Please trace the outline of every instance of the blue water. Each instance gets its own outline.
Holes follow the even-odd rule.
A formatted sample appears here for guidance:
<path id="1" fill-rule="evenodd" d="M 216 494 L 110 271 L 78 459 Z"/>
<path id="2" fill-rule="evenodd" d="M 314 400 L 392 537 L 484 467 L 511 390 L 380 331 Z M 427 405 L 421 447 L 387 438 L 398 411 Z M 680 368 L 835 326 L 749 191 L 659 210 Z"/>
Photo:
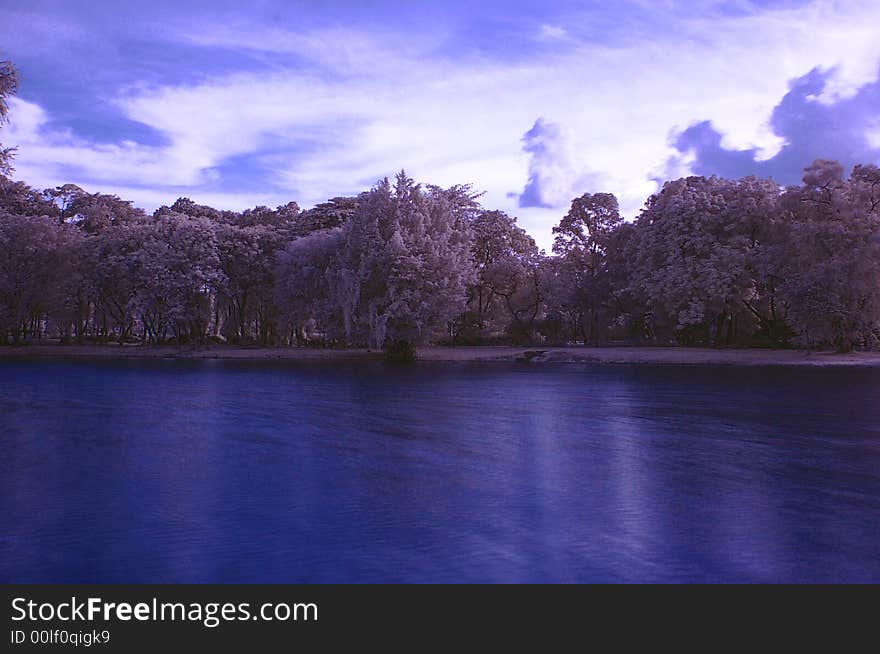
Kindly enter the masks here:
<path id="1" fill-rule="evenodd" d="M 217 361 L 0 361 L 0 582 L 465 582 L 880 581 L 880 370 L 601 366 L 530 364 L 419 364 L 401 369 L 380 364 L 294 364 Z"/>

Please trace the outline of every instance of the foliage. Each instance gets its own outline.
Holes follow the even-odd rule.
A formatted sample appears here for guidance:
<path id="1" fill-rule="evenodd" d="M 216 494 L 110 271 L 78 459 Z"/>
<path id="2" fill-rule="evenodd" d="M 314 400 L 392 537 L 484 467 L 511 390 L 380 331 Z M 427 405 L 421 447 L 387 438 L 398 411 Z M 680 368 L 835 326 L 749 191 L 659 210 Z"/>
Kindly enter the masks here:
<path id="1" fill-rule="evenodd" d="M 9 108 L 8 99 L 17 92 L 19 84 L 19 75 L 17 70 L 11 62 L 7 61 L 0 61 L 0 126 L 7 121 Z M 0 176 L 9 175 L 13 172 L 12 163 L 12 158 L 16 148 L 4 148 L 0 143 Z"/>
<path id="2" fill-rule="evenodd" d="M 399 339 L 386 342 L 384 349 L 385 360 L 390 363 L 413 363 L 416 359 L 416 350 L 414 346 L 409 340 Z"/>
<path id="3" fill-rule="evenodd" d="M 482 208 L 468 185 L 449 188 L 417 184 L 403 172 L 354 198 L 336 198 L 303 212 L 294 201 L 273 209 L 262 206 L 240 212 L 222 211 L 182 198 L 149 216 L 117 196 L 88 192 L 73 184 L 40 191 L 0 175 L 0 344 L 56 337 L 66 342 L 90 340 L 151 343 L 218 341 L 267 345 L 357 346 L 384 349 L 389 359 L 406 360 L 424 343 L 578 343 L 625 342 L 722 346 L 739 345 L 868 348 L 880 346 L 880 172 L 875 165 L 855 166 L 848 179 L 838 163 L 819 160 L 805 170 L 803 184 L 784 189 L 771 180 L 692 177 L 667 182 L 632 223 L 622 221 L 613 194 L 588 194 L 577 197 L 554 231 L 554 256 L 546 256 L 512 216 Z"/>

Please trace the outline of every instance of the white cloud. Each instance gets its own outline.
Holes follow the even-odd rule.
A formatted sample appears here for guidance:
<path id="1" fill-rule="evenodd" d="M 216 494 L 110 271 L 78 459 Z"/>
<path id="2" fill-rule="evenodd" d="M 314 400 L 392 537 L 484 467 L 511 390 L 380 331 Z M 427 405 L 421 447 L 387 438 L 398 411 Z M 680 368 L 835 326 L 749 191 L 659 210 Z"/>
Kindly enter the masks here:
<path id="1" fill-rule="evenodd" d="M 529 172 L 529 179 L 519 199 L 519 207 L 561 208 L 566 206 L 574 196 L 581 194 L 582 189 L 602 186 L 602 174 L 585 169 L 582 162 L 574 163 L 579 159 L 571 146 L 571 137 L 559 126 L 539 118 L 534 125 L 523 137 L 523 149 L 530 155 Z"/>
<path id="2" fill-rule="evenodd" d="M 248 197 L 284 195 L 306 206 L 338 194 L 357 192 L 377 178 L 403 167 L 418 179 L 445 185 L 471 181 L 487 193 L 483 202 L 518 215 L 542 246 L 550 247 L 550 228 L 565 211 L 519 210 L 511 192 L 520 193 L 528 181 L 529 161 L 520 139 L 541 115 L 566 131 L 571 168 L 601 172 L 602 188 L 571 189 L 583 192 L 611 191 L 618 195 L 625 215 L 632 217 L 656 186 L 650 180 L 672 152 L 667 141 L 671 130 L 709 119 L 725 136 L 725 147 L 760 147 L 768 157 L 781 145 L 766 126 L 772 109 L 786 91 L 788 82 L 818 65 L 840 66 L 832 93 L 845 94 L 877 76 L 880 48 L 874 26 L 880 23 L 880 4 L 863 2 L 817 2 L 807 8 L 774 11 L 740 17 L 682 20 L 677 31 L 625 47 L 568 41 L 565 48 L 534 57 L 528 64 L 478 57 L 433 56 L 438 43 L 400 36 L 389 41 L 342 29 L 304 34 L 215 29 L 190 31 L 189 42 L 294 54 L 322 68 L 320 73 L 309 65 L 214 78 L 196 85 L 134 89 L 116 101 L 126 116 L 162 132 L 169 145 L 152 147 L 135 144 L 93 145 L 69 133 L 46 133 L 46 116 L 38 106 L 18 100 L 13 108 L 13 136 L 0 139 L 21 146 L 17 162 L 19 176 L 38 186 L 70 182 L 125 189 L 154 185 L 159 193 L 197 195 L 212 178 L 212 170 L 232 157 L 271 148 L 272 174 L 255 194 L 216 195 L 218 204 Z"/>
<path id="3" fill-rule="evenodd" d="M 162 28 L 163 32 L 172 38 L 202 46 L 231 48 L 278 55 L 295 55 L 310 63 L 329 69 L 338 74 L 358 74 L 371 71 L 403 72 L 408 69 L 410 61 L 435 51 L 448 35 L 437 28 L 429 33 L 420 33 L 418 38 L 389 31 L 378 33 L 367 33 L 343 27 L 333 27 L 303 31 L 294 31 L 273 27 L 255 26 L 245 22 L 235 24 L 213 25 L 195 31 L 188 25 L 177 28 Z"/>
<path id="4" fill-rule="evenodd" d="M 556 25 L 543 24 L 540 29 L 539 38 L 542 40 L 564 40 L 568 38 L 568 33 L 566 29 L 560 26 Z"/>

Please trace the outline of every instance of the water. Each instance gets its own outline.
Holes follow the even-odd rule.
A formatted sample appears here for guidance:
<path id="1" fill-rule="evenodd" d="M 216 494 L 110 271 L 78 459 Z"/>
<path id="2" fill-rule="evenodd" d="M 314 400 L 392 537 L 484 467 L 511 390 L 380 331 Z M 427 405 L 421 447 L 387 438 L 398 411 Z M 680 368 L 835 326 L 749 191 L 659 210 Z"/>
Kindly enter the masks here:
<path id="1" fill-rule="evenodd" d="M 377 364 L 294 364 L 217 361 L 52 361 L 0 361 L 0 582 L 463 582 L 880 581 L 880 369 L 818 369 L 598 366 L 527 364 L 419 364 L 401 369 Z"/>

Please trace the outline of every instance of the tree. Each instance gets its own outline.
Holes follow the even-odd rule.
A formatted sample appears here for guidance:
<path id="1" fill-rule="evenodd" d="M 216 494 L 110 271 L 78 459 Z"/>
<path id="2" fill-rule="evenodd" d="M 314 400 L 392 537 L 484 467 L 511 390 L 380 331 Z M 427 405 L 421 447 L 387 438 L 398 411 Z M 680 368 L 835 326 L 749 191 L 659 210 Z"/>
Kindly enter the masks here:
<path id="1" fill-rule="evenodd" d="M 520 343 L 530 343 L 535 339 L 537 324 L 544 310 L 547 284 L 545 279 L 546 267 L 544 254 L 535 246 L 523 252 L 509 252 L 500 257 L 485 273 L 484 279 L 491 292 L 501 299 L 510 319 L 507 330 L 513 340 Z"/>
<path id="2" fill-rule="evenodd" d="M 874 216 L 880 215 L 880 169 L 875 165 L 856 165 L 852 172 L 850 180 L 853 201 L 862 206 L 867 214 Z"/>
<path id="3" fill-rule="evenodd" d="M 767 240 L 779 193 L 778 187 L 772 181 L 750 178 L 734 181 L 717 178 L 691 177 L 666 183 L 661 191 L 649 199 L 637 223 L 638 245 L 631 283 L 633 289 L 649 307 L 652 327 L 658 334 L 670 334 L 679 342 L 686 344 L 722 345 L 734 342 L 740 333 L 750 331 L 768 302 L 773 307 L 778 274 L 767 264 Z"/>
<path id="4" fill-rule="evenodd" d="M 880 341 L 880 225 L 875 195 L 877 180 L 876 169 L 872 166 L 857 166 L 848 181 L 839 162 L 818 160 L 805 170 L 802 186 L 789 189 L 781 202 L 790 222 L 781 252 L 788 269 L 779 292 L 788 304 L 791 324 L 801 344 L 808 347 L 831 345 L 841 351 L 848 351 L 856 347 L 875 347 Z"/>
<path id="5" fill-rule="evenodd" d="M 68 220 L 75 215 L 73 208 L 75 204 L 88 194 L 80 187 L 74 184 L 65 184 L 51 189 L 46 189 L 42 195 L 45 200 L 54 204 L 60 213 L 60 217 L 64 220 Z"/>
<path id="6" fill-rule="evenodd" d="M 47 192 L 40 192 L 21 182 L 15 182 L 4 176 L 0 175 L 0 211 L 21 216 L 49 216 L 60 218 L 62 213 L 51 198 L 47 196 Z"/>
<path id="7" fill-rule="evenodd" d="M 265 225 L 242 227 L 232 225 L 221 225 L 217 231 L 220 268 L 223 274 L 219 288 L 217 328 L 230 342 L 259 342 L 264 345 L 268 345 L 279 336 L 277 332 L 278 312 L 275 302 L 274 279 L 276 255 L 289 241 L 288 233 Z"/>
<path id="8" fill-rule="evenodd" d="M 561 272 L 570 282 L 570 296 L 562 303 L 576 310 L 584 342 L 591 341 L 597 348 L 599 343 L 599 313 L 608 304 L 612 291 L 607 267 L 608 248 L 612 234 L 622 222 L 616 197 L 612 194 L 604 193 L 591 194 L 587 193 L 572 201 L 570 210 L 553 230 L 555 237 L 553 251 L 562 258 L 564 268 Z"/>
<path id="9" fill-rule="evenodd" d="M 476 273 L 473 283 L 468 286 L 468 297 L 466 311 L 457 321 L 457 338 L 466 342 L 479 341 L 502 334 L 508 330 L 515 318 L 504 298 L 497 292 L 503 275 L 499 269 L 503 267 L 511 273 L 510 260 L 534 257 L 538 256 L 538 249 L 534 241 L 523 229 L 516 225 L 516 219 L 500 211 L 481 210 L 470 221 L 470 227 L 473 234 L 471 256 Z M 518 271 L 523 277 L 527 275 L 526 267 L 521 267 Z M 524 279 L 519 279 L 520 286 L 524 286 Z"/>
<path id="10" fill-rule="evenodd" d="M 17 70 L 10 61 L 0 61 L 0 127 L 8 120 L 9 104 L 8 99 L 17 92 L 19 84 L 19 75 Z M 12 163 L 12 158 L 16 148 L 4 148 L 0 142 L 0 175 L 9 175 L 13 172 Z"/>
<path id="11" fill-rule="evenodd" d="M 222 211 L 206 205 L 200 205 L 188 198 L 180 196 L 170 208 L 173 212 L 187 215 L 191 217 L 196 217 L 207 218 L 218 223 L 235 223 L 239 215 L 232 211 Z M 170 209 L 168 207 L 160 207 L 159 212 Z"/>
<path id="12" fill-rule="evenodd" d="M 114 336 L 121 343 L 132 337 L 137 324 L 137 304 L 135 300 L 139 291 L 138 262 L 148 226 L 143 223 L 112 225 L 91 236 L 88 241 L 89 276 L 95 312 L 93 334 L 105 342 Z"/>
<path id="13" fill-rule="evenodd" d="M 164 342 L 170 329 L 177 342 L 198 341 L 206 337 L 218 288 L 222 283 L 215 225 L 209 219 L 188 216 L 168 210 L 158 214 L 152 222 L 130 228 L 140 231 L 140 246 L 132 255 L 132 274 L 135 281 L 135 292 L 131 302 L 133 312 L 140 322 L 142 342 Z"/>
<path id="14" fill-rule="evenodd" d="M 50 313 L 58 306 L 61 285 L 65 280 L 67 258 L 72 252 L 65 229 L 50 217 L 42 216 L 16 215 L 0 212 L 0 308 L 0 343 L 17 343 L 27 338 L 41 338 L 45 333 Z"/>
<path id="15" fill-rule="evenodd" d="M 780 295 L 780 289 L 787 275 L 785 254 L 782 248 L 788 236 L 788 219 L 780 209 L 780 187 L 771 180 L 748 177 L 731 184 L 726 198 L 727 234 L 733 248 L 739 248 L 735 258 L 741 260 L 748 274 L 749 286 L 741 301 L 749 314 L 733 310 L 728 315 L 728 345 L 735 339 L 737 331 L 746 332 L 753 330 L 751 343 L 776 347 L 788 345 L 793 335 L 788 320 L 789 305 Z M 757 320 L 757 331 L 752 327 Z"/>
<path id="16" fill-rule="evenodd" d="M 328 230 L 314 231 L 289 243 L 285 249 L 279 253 L 275 276 L 275 302 L 289 333 L 288 342 L 302 345 L 310 342 L 313 336 L 324 343 L 341 338 L 345 332 L 331 294 L 330 278 L 334 275 L 334 265 L 341 255 L 343 236 L 341 228 Z"/>
<path id="17" fill-rule="evenodd" d="M 471 208 L 462 193 L 461 187 L 444 190 L 432 186 L 424 190 L 401 170 L 393 187 L 386 178 L 370 191 L 361 195 L 354 213 L 343 228 L 343 247 L 330 280 L 331 293 L 342 314 L 346 341 L 380 348 L 391 341 L 427 342 L 448 331 L 450 323 L 462 312 L 466 301 L 466 290 L 474 275 L 470 258 L 471 236 L 467 220 Z"/>
<path id="18" fill-rule="evenodd" d="M 98 193 L 81 193 L 79 188 L 73 185 L 66 185 L 59 188 L 55 198 L 63 203 L 65 207 L 64 217 L 67 221 L 77 225 L 84 231 L 90 234 L 94 234 L 112 226 L 119 226 L 134 222 L 146 220 L 147 216 L 142 209 L 134 207 L 131 201 L 122 200 L 118 196 Z"/>
<path id="19" fill-rule="evenodd" d="M 236 220 L 236 224 L 243 227 L 258 226 L 264 226 L 273 227 L 279 229 L 293 229 L 300 212 L 299 205 L 295 202 L 291 202 L 274 210 L 264 206 L 258 206 L 252 209 L 247 209 L 237 216 Z"/>
<path id="20" fill-rule="evenodd" d="M 298 213 L 294 221 L 297 235 L 304 236 L 316 231 L 320 231 L 342 227 L 353 217 L 358 205 L 358 197 L 337 197 L 321 203 L 309 210 Z"/>

